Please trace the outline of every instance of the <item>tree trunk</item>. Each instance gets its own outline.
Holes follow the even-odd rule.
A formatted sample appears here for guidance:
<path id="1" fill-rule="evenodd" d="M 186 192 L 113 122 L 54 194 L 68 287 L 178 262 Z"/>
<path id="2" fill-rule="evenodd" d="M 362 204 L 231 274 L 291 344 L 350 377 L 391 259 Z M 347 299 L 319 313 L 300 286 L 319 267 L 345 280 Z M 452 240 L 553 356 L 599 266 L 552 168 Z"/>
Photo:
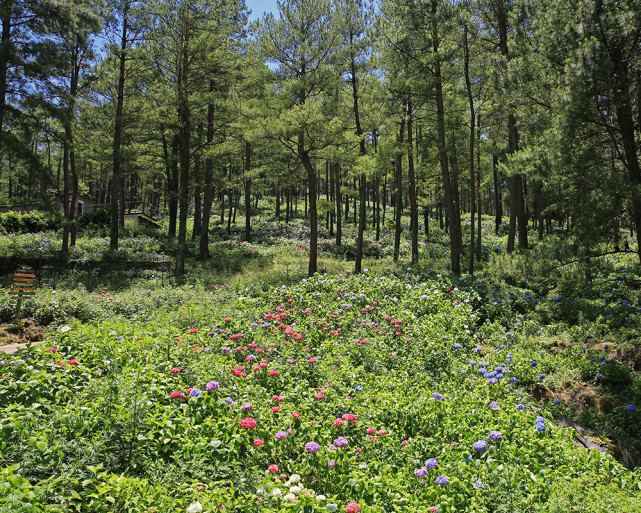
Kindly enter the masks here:
<path id="1" fill-rule="evenodd" d="M 245 184 L 245 239 L 247 242 L 251 242 L 251 179 L 249 175 L 251 168 L 251 145 L 247 140 L 245 143 L 245 169 L 246 173 Z"/>
<path id="2" fill-rule="evenodd" d="M 307 173 L 309 184 L 309 206 L 310 228 L 310 242 L 309 259 L 308 274 L 311 278 L 317 271 L 317 235 L 318 231 L 317 212 L 316 181 L 316 174 L 307 150 L 300 150 L 299 155 L 300 159 Z M 299 143 L 299 147 L 302 147 L 302 143 Z"/>
<path id="3" fill-rule="evenodd" d="M 189 54 L 189 36 L 185 34 L 181 43 L 181 49 L 179 57 L 178 96 L 178 110 L 180 126 L 179 148 L 180 164 L 180 170 L 178 196 L 180 210 L 178 232 L 178 247 L 176 258 L 175 277 L 180 277 L 184 275 L 187 250 L 186 238 L 189 203 L 190 163 L 190 111 L 188 95 L 188 73 L 191 56 Z"/>
<path id="4" fill-rule="evenodd" d="M 469 155 L 470 183 L 470 234 L 469 265 L 469 274 L 473 275 L 474 269 L 475 247 L 475 217 L 476 211 L 475 184 L 475 172 L 474 165 L 475 151 L 474 153 L 476 116 L 469 71 L 469 57 L 468 30 L 467 23 L 464 27 L 464 70 L 470 117 L 470 132 Z"/>
<path id="5" fill-rule="evenodd" d="M 419 258 L 418 239 L 418 213 L 417 196 L 413 152 L 413 121 L 412 102 L 408 99 L 406 103 L 407 107 L 408 158 L 408 171 L 410 198 L 410 211 L 412 239 L 411 248 L 411 260 L 412 264 L 418 263 Z"/>
<path id="6" fill-rule="evenodd" d="M 203 201 L 202 218 L 199 243 L 199 257 L 201 261 L 206 261 L 210 257 L 209 248 L 209 228 L 213 195 L 212 187 L 213 173 L 213 161 L 211 156 L 207 155 L 205 162 L 204 182 Z M 215 113 L 215 107 L 212 103 L 208 104 L 206 141 L 209 147 L 213 146 Z M 210 83 L 210 92 L 214 92 L 215 86 L 213 79 Z"/>
<path id="7" fill-rule="evenodd" d="M 495 218 L 495 234 L 498 235 L 500 230 L 500 226 L 502 222 L 502 195 L 500 189 L 500 185 L 498 175 L 498 155 L 493 154 L 493 165 L 494 191 L 495 192 L 494 196 Z"/>
<path id="8" fill-rule="evenodd" d="M 341 189 L 341 182 L 340 163 L 336 161 L 333 165 L 335 174 L 335 180 L 336 214 L 336 246 L 339 247 L 342 245 L 342 217 L 341 212 L 342 208 L 341 203 L 342 196 Z"/>
<path id="9" fill-rule="evenodd" d="M 460 274 L 460 257 L 458 241 L 460 240 L 460 235 L 457 230 L 461 226 L 456 221 L 456 212 L 454 202 L 454 195 L 449 170 L 445 134 L 445 120 L 443 94 L 442 80 L 441 75 L 441 62 L 438 57 L 434 64 L 434 76 L 435 98 L 437 113 L 437 142 L 443 182 L 444 197 L 450 225 L 450 233 L 451 271 L 456 274 Z M 431 13 L 433 52 L 435 56 L 439 56 L 439 45 L 440 41 L 438 31 L 437 8 L 439 3 L 438 0 L 432 0 L 431 5 Z"/>
<path id="10" fill-rule="evenodd" d="M 119 74 L 117 90 L 117 94 L 116 113 L 114 123 L 113 160 L 112 185 L 110 212 L 111 216 L 110 237 L 110 249 L 114 251 L 118 250 L 119 242 L 119 225 L 118 208 L 119 188 L 121 173 L 121 148 L 123 117 L 124 95 L 125 76 L 126 68 L 126 58 L 128 23 L 129 0 L 125 0 L 123 10 L 123 20 L 119 61 Z"/>
<path id="11" fill-rule="evenodd" d="M 399 258 L 400 254 L 401 226 L 402 204 L 402 163 L 403 155 L 400 151 L 396 156 L 395 177 L 394 204 L 395 208 L 394 212 L 395 216 L 395 229 L 394 246 L 393 261 L 397 262 Z M 405 128 L 405 116 L 403 116 L 401 122 L 397 141 L 399 145 L 403 144 Z"/>
<path id="12" fill-rule="evenodd" d="M 482 237 L 482 218 L 481 195 L 481 155 L 480 151 L 481 135 L 481 117 L 478 113 L 477 120 L 477 164 L 476 169 L 477 189 L 476 187 L 477 195 L 477 200 L 476 205 L 478 214 L 477 231 L 477 242 L 476 246 L 477 258 L 477 262 L 480 262 L 482 257 L 482 247 L 481 243 Z"/>

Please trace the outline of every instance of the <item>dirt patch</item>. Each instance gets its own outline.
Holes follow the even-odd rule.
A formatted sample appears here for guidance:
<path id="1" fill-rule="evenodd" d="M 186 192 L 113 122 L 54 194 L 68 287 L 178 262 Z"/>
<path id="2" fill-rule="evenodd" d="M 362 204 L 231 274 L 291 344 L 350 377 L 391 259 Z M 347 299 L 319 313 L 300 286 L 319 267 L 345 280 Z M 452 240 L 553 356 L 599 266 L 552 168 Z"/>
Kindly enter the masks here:
<path id="1" fill-rule="evenodd" d="M 20 324 L 0 324 L 0 346 L 4 345 L 17 344 L 42 341 L 44 336 L 44 331 L 42 327 L 35 325 L 32 321 L 27 319 L 22 321 Z"/>

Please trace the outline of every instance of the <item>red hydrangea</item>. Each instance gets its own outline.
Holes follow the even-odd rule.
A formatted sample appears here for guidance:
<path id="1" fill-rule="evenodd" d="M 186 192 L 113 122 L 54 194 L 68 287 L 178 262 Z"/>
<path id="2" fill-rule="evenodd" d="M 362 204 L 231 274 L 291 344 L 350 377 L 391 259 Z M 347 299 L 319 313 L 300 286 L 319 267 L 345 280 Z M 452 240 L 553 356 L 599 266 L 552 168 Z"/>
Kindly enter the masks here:
<path id="1" fill-rule="evenodd" d="M 240 426 L 241 428 L 250 429 L 250 430 L 256 428 L 257 424 L 256 420 L 250 417 L 248 418 L 243 418 L 240 422 Z"/>
<path id="2" fill-rule="evenodd" d="M 273 464 L 268 467 L 268 471 L 272 473 L 278 473 L 279 469 L 278 465 Z"/>
<path id="3" fill-rule="evenodd" d="M 347 504 L 345 509 L 346 513 L 358 513 L 361 509 L 359 505 L 355 502 L 351 501 Z"/>
<path id="4" fill-rule="evenodd" d="M 173 399 L 184 399 L 185 397 L 184 393 L 183 393 L 179 391 L 175 391 L 171 393 L 170 398 Z"/>

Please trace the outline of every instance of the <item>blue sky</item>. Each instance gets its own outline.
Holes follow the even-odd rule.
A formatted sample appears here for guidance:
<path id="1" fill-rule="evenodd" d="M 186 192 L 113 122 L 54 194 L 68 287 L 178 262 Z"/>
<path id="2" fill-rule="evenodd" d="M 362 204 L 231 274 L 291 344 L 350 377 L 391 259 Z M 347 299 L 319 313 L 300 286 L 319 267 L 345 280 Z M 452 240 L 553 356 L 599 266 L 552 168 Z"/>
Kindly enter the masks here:
<path id="1" fill-rule="evenodd" d="M 252 21 L 261 18 L 263 12 L 271 12 L 276 14 L 278 10 L 276 4 L 276 0 L 246 0 L 247 7 L 252 10 L 252 14 L 250 17 L 250 21 Z"/>

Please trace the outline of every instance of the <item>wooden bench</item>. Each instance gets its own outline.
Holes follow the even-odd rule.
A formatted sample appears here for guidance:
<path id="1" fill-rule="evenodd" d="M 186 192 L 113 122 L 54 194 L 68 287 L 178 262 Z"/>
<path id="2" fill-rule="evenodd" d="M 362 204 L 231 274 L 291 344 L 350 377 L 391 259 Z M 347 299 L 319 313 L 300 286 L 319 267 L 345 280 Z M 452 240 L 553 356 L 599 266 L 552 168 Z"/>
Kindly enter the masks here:
<path id="1" fill-rule="evenodd" d="M 36 276 L 32 269 L 28 267 L 22 267 L 14 273 L 12 291 L 12 297 L 17 300 L 16 307 L 16 321 L 19 321 L 20 317 L 20 312 L 23 298 L 35 295 L 35 284 Z"/>

